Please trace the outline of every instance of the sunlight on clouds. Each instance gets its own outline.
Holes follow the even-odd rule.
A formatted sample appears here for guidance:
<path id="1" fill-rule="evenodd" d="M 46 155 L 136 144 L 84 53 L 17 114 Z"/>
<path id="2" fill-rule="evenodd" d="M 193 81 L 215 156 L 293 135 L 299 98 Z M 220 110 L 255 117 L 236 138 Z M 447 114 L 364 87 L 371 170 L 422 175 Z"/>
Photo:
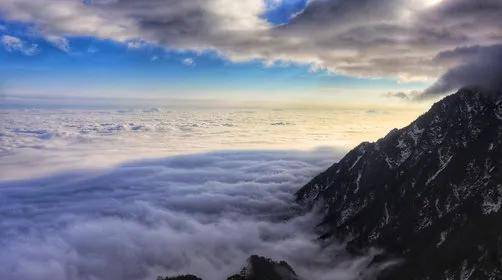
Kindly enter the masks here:
<path id="1" fill-rule="evenodd" d="M 424 0 L 425 5 L 429 7 L 432 6 L 434 6 L 439 4 L 444 0 Z"/>
<path id="2" fill-rule="evenodd" d="M 243 0 L 239 1 L 229 0 L 217 0 L 213 1 L 208 1 L 209 10 L 222 19 L 219 23 L 223 29 L 238 31 L 249 31 L 265 29 L 270 27 L 268 23 L 259 16 L 266 11 L 266 6 L 263 0 Z"/>
<path id="3" fill-rule="evenodd" d="M 386 108 L 329 108 L 315 107 L 311 109 L 234 109 L 230 108 L 182 109 L 161 107 L 157 108 L 114 110 L 110 109 L 98 110 L 60 109 L 4 110 L 0 112 L 2 120 L 0 124 L 0 178 L 8 179 L 36 176 L 71 169 L 108 167 L 127 160 L 217 150 L 240 149 L 294 149 L 307 150 L 322 146 L 336 147 L 345 150 L 367 140 L 373 141 L 384 136 L 391 128 L 404 126 L 418 115 L 421 111 Z"/>

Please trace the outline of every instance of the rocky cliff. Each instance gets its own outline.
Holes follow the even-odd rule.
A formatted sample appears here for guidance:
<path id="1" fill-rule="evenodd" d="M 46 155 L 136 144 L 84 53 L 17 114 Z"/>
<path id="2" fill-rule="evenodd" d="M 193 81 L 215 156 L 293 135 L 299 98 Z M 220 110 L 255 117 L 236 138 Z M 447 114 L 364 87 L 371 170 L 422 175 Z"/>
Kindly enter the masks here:
<path id="1" fill-rule="evenodd" d="M 406 127 L 392 130 L 384 137 L 373 143 L 362 143 L 347 154 L 344 158 L 316 177 L 296 193 L 298 201 L 311 205 L 319 202 L 325 211 L 323 224 L 327 230 L 325 236 L 348 240 L 349 249 L 358 250 L 373 246 L 385 249 L 386 257 L 398 257 L 404 260 L 403 264 L 387 271 L 381 278 L 396 279 L 502 279 L 502 168 L 502 101 L 500 92 L 486 91 L 475 88 L 465 88 L 433 105 L 430 110 Z"/>

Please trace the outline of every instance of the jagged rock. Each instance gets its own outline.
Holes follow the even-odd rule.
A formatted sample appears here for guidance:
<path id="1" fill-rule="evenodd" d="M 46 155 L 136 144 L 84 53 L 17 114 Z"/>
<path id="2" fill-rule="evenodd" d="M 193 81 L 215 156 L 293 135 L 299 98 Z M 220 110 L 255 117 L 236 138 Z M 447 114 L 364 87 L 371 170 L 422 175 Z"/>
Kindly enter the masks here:
<path id="1" fill-rule="evenodd" d="M 349 240 L 348 249 L 357 250 L 373 246 L 384 248 L 387 257 L 401 257 L 405 260 L 402 265 L 389 269 L 379 277 L 383 279 L 502 279 L 502 157 L 502 101 L 500 92 L 489 92 L 474 88 L 465 88 L 433 105 L 430 110 L 406 127 L 393 130 L 383 138 L 373 143 L 364 142 L 351 151 L 341 160 L 316 177 L 296 193 L 298 201 L 310 205 L 317 203 L 323 206 L 326 214 L 322 224 L 327 228 L 325 237 L 333 237 Z"/>
<path id="2" fill-rule="evenodd" d="M 203 279 L 196 277 L 198 276 L 190 275 L 179 275 L 181 276 L 169 277 L 157 277 L 157 280 L 201 280 Z"/>
<path id="3" fill-rule="evenodd" d="M 255 255 L 251 255 L 247 261 L 247 265 L 243 268 L 239 274 L 233 275 L 227 278 L 227 280 L 298 280 L 297 275 L 287 262 L 284 261 L 276 262 L 268 258 Z M 193 275 L 179 275 L 181 276 L 169 277 L 158 277 L 157 280 L 203 280 Z"/>
<path id="4" fill-rule="evenodd" d="M 228 278 L 227 280 L 297 280 L 298 278 L 296 274 L 289 264 L 284 261 L 276 262 L 268 258 L 252 255 L 248 260 L 247 266 L 243 268 L 240 274 L 234 275 Z"/>

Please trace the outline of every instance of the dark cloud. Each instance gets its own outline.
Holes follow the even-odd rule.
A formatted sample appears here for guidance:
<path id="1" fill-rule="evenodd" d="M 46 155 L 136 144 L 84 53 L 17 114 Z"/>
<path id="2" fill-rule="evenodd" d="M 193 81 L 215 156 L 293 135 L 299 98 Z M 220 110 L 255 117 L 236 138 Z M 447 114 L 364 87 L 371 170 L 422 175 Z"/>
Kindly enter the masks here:
<path id="1" fill-rule="evenodd" d="M 477 86 L 489 89 L 500 89 L 502 86 L 502 45 L 495 45 L 486 47 L 478 46 L 463 48 L 459 48 L 452 51 L 443 52 L 438 55 L 437 60 L 446 62 L 455 65 L 444 74 L 430 87 L 426 89 L 420 97 L 425 97 L 450 93 L 464 86 Z"/>
<path id="2" fill-rule="evenodd" d="M 192 273 L 200 275 L 209 280 L 219 280 L 239 271 L 248 256 L 253 253 L 287 260 L 299 274 L 312 279 L 360 279 L 360 273 L 372 273 L 367 267 L 376 251 L 369 252 L 367 256 L 349 257 L 336 241 L 327 247 L 317 241 L 317 233 L 311 231 L 319 221 L 315 213 L 298 216 L 292 202 L 294 192 L 311 177 L 331 164 L 338 155 L 325 149 L 312 152 L 274 151 L 262 152 L 225 152 L 173 157 L 125 164 L 112 170 L 82 173 L 66 173 L 41 179 L 0 183 L 0 245 L 0 279 L 136 279 L 155 279 L 157 275 Z"/>
<path id="3" fill-rule="evenodd" d="M 408 100 L 410 99 L 409 94 L 407 94 L 403 92 L 388 92 L 383 95 L 383 96 L 389 98 L 396 98 L 404 100 Z"/>

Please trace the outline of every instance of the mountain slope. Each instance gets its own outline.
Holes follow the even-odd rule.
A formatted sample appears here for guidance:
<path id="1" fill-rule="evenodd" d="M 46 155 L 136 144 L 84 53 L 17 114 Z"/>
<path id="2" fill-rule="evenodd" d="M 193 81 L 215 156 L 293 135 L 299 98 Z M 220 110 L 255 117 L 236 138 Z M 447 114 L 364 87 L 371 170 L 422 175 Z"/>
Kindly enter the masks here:
<path id="1" fill-rule="evenodd" d="M 298 191 L 297 199 L 303 203 L 323 205 L 326 213 L 323 223 L 328 230 L 326 235 L 349 240 L 349 248 L 355 250 L 375 246 L 386 249 L 387 256 L 398 256 L 404 259 L 403 264 L 388 271 L 380 278 L 389 279 L 502 279 L 502 214 L 500 210 L 502 203 L 502 104 L 499 92 L 487 91 L 475 88 L 465 88 L 433 105 L 429 111 L 405 128 L 392 130 L 388 135 L 374 143 L 363 142 L 343 158 Z"/>
<path id="2" fill-rule="evenodd" d="M 252 255 L 247 262 L 247 266 L 243 268 L 240 273 L 229 277 L 227 280 L 294 280 L 298 280 L 298 277 L 294 271 L 288 263 L 284 261 L 276 262 L 268 258 L 255 255 Z"/>
<path id="3" fill-rule="evenodd" d="M 299 278 L 289 264 L 284 261 L 277 262 L 269 258 L 253 255 L 248 258 L 246 266 L 243 267 L 240 273 L 228 277 L 227 280 L 298 280 Z M 181 276 L 169 277 L 158 276 L 157 280 L 203 280 L 193 275 L 179 275 Z"/>

